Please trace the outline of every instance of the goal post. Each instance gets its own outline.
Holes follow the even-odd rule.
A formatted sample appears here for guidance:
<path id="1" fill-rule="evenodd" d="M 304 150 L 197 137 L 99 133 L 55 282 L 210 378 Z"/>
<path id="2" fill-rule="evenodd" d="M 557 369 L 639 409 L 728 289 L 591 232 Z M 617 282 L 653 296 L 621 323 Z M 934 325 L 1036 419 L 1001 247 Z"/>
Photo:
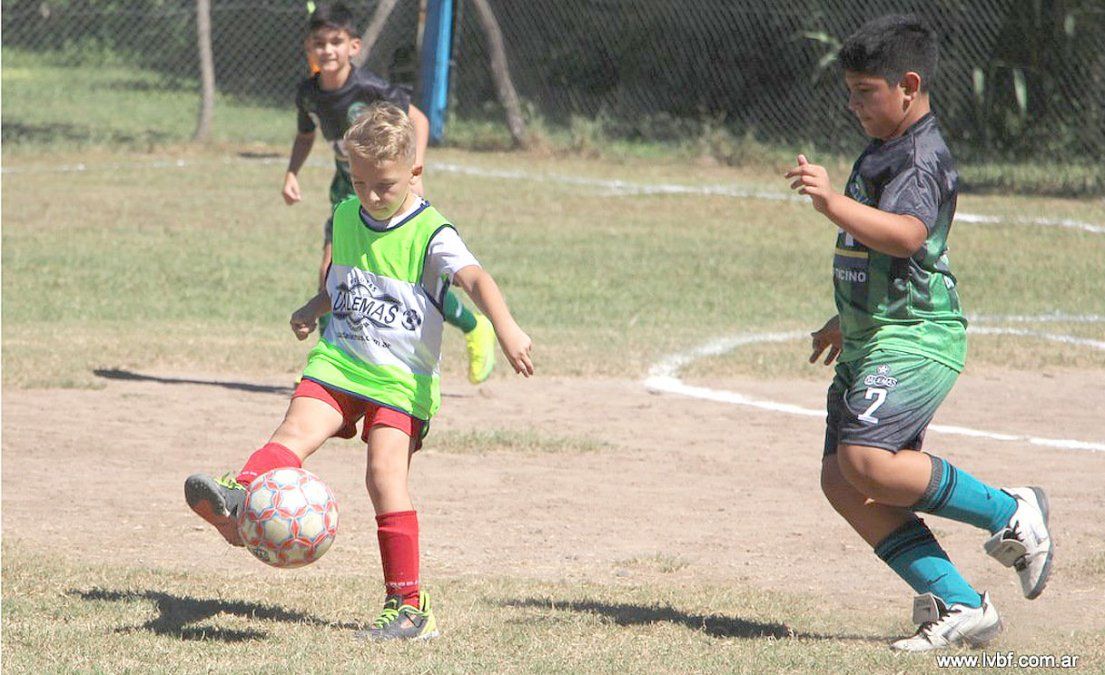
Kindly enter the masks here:
<path id="1" fill-rule="evenodd" d="M 422 50 L 419 77 L 419 103 L 429 120 L 430 142 L 436 144 L 441 142 L 444 136 L 444 125 L 448 102 L 450 60 L 453 28 L 453 0 L 426 0 L 425 20 L 422 36 Z"/>

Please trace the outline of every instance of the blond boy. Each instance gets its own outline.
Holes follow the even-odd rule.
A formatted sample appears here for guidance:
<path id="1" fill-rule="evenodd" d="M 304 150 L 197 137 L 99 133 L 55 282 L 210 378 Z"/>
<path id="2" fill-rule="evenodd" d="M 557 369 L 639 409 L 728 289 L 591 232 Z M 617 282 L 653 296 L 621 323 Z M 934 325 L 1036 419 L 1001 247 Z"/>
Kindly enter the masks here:
<path id="1" fill-rule="evenodd" d="M 518 326 L 493 278 L 479 265 L 448 220 L 412 190 L 423 170 L 416 160 L 414 129 L 408 116 L 394 104 L 382 103 L 373 105 L 344 135 L 355 196 L 340 203 L 334 213 L 333 258 L 322 291 L 293 313 L 290 326 L 298 339 L 306 339 L 326 312 L 332 314 L 308 362 L 283 421 L 265 446 L 253 453 L 235 479 L 195 475 L 185 482 L 189 506 L 218 530 L 230 544 L 241 546 L 235 523 L 249 482 L 267 471 L 286 466 L 298 467 L 330 437 L 353 438 L 358 420 L 364 419 L 361 436 L 367 445 L 366 485 L 375 510 L 386 591 L 384 610 L 361 636 L 373 640 L 430 638 L 437 634 L 436 622 L 419 578 L 419 529 L 407 484 L 410 458 L 421 446 L 431 418 L 440 405 L 438 365 L 443 324 L 441 301 L 451 285 L 460 286 L 491 321 L 503 353 L 515 371 L 527 377 L 533 374 L 530 337 Z"/>

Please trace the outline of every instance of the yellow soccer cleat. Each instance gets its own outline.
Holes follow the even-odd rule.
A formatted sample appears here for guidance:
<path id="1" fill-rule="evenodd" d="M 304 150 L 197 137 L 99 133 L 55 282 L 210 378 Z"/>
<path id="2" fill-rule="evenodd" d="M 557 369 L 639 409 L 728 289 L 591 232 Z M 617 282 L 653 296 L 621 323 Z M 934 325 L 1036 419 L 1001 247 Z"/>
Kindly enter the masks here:
<path id="1" fill-rule="evenodd" d="M 468 379 L 473 384 L 479 384 L 486 380 L 494 369 L 495 361 L 496 336 L 493 326 L 485 316 L 477 314 L 475 327 L 465 335 L 466 345 L 469 362 Z"/>

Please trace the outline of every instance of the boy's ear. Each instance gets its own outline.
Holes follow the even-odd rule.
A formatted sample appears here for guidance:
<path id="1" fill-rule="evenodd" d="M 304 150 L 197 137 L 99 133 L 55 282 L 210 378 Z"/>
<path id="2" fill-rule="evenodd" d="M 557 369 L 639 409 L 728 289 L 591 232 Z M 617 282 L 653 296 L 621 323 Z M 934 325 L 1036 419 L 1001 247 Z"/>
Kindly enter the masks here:
<path id="1" fill-rule="evenodd" d="M 353 36 L 350 41 L 350 54 L 358 54 L 360 50 L 362 45 L 361 40 L 359 36 Z"/>
<path id="2" fill-rule="evenodd" d="M 424 168 L 423 164 L 415 163 L 411 169 L 412 179 L 421 176 L 423 173 Z"/>
<path id="3" fill-rule="evenodd" d="M 922 79 L 919 73 L 912 71 L 907 71 L 902 77 L 900 84 L 907 96 L 914 96 L 921 92 Z"/>

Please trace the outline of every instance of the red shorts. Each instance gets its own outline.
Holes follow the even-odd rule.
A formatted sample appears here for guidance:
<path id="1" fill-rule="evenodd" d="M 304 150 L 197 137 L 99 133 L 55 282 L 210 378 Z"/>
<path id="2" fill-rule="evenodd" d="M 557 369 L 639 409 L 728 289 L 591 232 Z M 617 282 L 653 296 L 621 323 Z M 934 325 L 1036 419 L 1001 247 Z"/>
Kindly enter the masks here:
<path id="1" fill-rule="evenodd" d="M 353 438 L 356 434 L 356 423 L 365 418 L 361 437 L 367 443 L 370 429 L 375 426 L 386 426 L 402 431 L 415 440 L 415 450 L 422 448 L 422 440 L 428 428 L 428 424 L 403 412 L 359 398 L 339 390 L 330 388 L 308 379 L 303 379 L 297 386 L 291 398 L 304 397 L 320 400 L 328 404 L 343 416 L 343 425 L 333 436 L 344 438 Z"/>

